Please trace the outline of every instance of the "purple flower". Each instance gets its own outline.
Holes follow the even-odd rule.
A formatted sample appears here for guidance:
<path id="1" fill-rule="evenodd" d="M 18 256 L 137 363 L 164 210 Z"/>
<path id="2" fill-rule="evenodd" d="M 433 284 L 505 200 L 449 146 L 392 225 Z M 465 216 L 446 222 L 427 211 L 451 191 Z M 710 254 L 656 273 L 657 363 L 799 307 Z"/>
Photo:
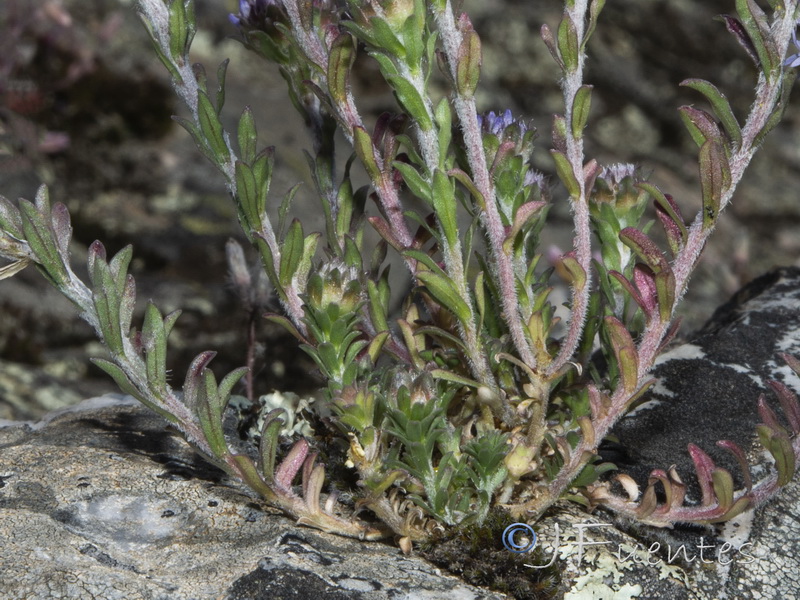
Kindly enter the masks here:
<path id="1" fill-rule="evenodd" d="M 239 0 L 239 15 L 229 14 L 229 19 L 233 25 L 238 27 L 247 26 L 257 28 L 259 25 L 268 21 L 268 10 L 272 7 L 281 8 L 280 0 Z"/>
<path id="2" fill-rule="evenodd" d="M 528 131 L 528 125 L 524 122 L 520 120 L 515 120 L 510 109 L 506 109 L 502 114 L 491 111 L 483 115 L 478 115 L 478 124 L 485 133 L 490 133 L 500 138 L 505 130 L 512 125 L 516 125 L 519 129 L 518 135 L 521 137 Z"/>
<path id="3" fill-rule="evenodd" d="M 800 66 L 800 43 L 797 38 L 795 29 L 792 34 L 792 41 L 798 51 L 797 53 L 791 55 L 785 60 L 783 64 L 788 67 L 793 68 Z"/>

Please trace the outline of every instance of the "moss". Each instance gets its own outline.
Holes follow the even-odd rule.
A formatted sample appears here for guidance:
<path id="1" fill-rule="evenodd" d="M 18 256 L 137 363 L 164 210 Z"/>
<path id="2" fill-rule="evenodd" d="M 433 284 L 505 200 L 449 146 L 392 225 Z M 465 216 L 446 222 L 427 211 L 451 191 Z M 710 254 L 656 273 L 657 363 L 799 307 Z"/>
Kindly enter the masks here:
<path id="1" fill-rule="evenodd" d="M 470 584 L 482 586 L 505 593 L 518 600 L 547 600 L 557 597 L 561 587 L 560 570 L 557 560 L 552 566 L 540 569 L 533 569 L 524 565 L 545 565 L 552 558 L 545 555 L 539 547 L 522 554 L 510 552 L 502 543 L 504 529 L 516 521 L 505 511 L 495 508 L 483 523 L 464 526 L 439 534 L 421 546 L 419 551 L 422 556 L 436 565 L 460 577 Z"/>

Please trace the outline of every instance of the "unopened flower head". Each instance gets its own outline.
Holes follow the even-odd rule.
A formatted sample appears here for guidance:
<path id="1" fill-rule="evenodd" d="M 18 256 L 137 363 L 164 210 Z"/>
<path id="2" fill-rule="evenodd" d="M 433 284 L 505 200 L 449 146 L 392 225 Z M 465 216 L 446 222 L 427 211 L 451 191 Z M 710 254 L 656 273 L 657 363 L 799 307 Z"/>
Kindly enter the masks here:
<path id="1" fill-rule="evenodd" d="M 642 201 L 646 200 L 647 195 L 636 188 L 636 184 L 645 179 L 639 174 L 635 165 L 628 163 L 617 163 L 605 167 L 595 181 L 595 188 L 592 198 L 595 203 L 611 203 L 618 209 L 625 211 L 640 205 Z"/>

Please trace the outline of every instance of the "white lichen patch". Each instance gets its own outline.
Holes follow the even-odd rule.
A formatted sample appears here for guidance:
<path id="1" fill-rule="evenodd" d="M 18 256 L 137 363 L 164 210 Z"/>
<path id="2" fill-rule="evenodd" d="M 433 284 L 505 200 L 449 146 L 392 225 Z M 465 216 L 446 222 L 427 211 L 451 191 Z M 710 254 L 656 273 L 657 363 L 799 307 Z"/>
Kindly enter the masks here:
<path id="1" fill-rule="evenodd" d="M 634 568 L 648 565 L 659 570 L 658 579 L 663 580 L 669 578 L 688 586 L 688 576 L 681 567 L 666 562 L 643 546 L 624 543 L 618 544 L 607 539 L 593 539 L 592 530 L 596 527 L 613 527 L 609 524 L 591 524 L 583 532 L 583 536 L 573 531 L 568 530 L 561 536 L 558 553 L 566 568 L 566 575 L 572 579 L 571 590 L 564 596 L 565 600 L 581 600 L 630 599 L 640 597 L 644 590 L 640 584 L 629 582 L 639 576 Z"/>
<path id="2" fill-rule="evenodd" d="M 675 360 L 700 360 L 706 358 L 706 354 L 702 347 L 691 343 L 687 343 L 679 346 L 659 356 L 659 358 L 655 361 L 654 366 L 657 366 L 665 362 Z"/>

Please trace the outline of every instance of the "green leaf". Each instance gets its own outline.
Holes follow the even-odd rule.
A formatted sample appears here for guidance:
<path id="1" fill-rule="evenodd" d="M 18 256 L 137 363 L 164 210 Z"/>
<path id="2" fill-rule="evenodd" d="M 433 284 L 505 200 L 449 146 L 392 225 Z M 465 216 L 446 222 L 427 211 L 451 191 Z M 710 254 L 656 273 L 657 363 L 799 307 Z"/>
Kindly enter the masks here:
<path id="1" fill-rule="evenodd" d="M 442 171 L 438 168 L 434 171 L 433 182 L 433 207 L 438 220 L 442 228 L 442 231 L 449 247 L 454 248 L 459 244 L 459 232 L 457 218 L 457 203 L 453 184 L 449 177 Z"/>
<path id="2" fill-rule="evenodd" d="M 463 386 L 467 386 L 476 389 L 482 385 L 474 380 L 460 375 L 452 371 L 444 369 L 434 369 L 429 372 L 434 378 L 443 380 Z"/>
<path id="3" fill-rule="evenodd" d="M 238 140 L 243 163 L 250 164 L 255 160 L 257 150 L 257 131 L 256 124 L 251 109 L 248 105 L 242 113 L 238 126 Z"/>
<path id="4" fill-rule="evenodd" d="M 104 359 L 96 358 L 89 359 L 97 366 L 109 375 L 110 375 L 122 392 L 134 397 L 148 408 L 172 423 L 179 424 L 179 418 L 158 404 L 151 401 L 137 389 L 122 369 L 114 363 Z"/>
<path id="5" fill-rule="evenodd" d="M 372 364 L 377 364 L 379 356 L 385 344 L 389 339 L 390 334 L 388 330 L 383 330 L 375 336 L 368 346 L 367 353 Z"/>
<path id="6" fill-rule="evenodd" d="M 387 318 L 388 308 L 379 292 L 376 284 L 371 280 L 367 280 L 367 291 L 369 302 L 369 312 L 374 326 L 377 331 L 387 331 L 389 328 Z"/>
<path id="7" fill-rule="evenodd" d="M 404 162 L 396 161 L 392 164 L 401 174 L 407 186 L 414 196 L 423 200 L 431 205 L 433 198 L 433 192 L 429 183 L 425 181 L 414 166 Z"/>
<path id="8" fill-rule="evenodd" d="M 19 240 L 23 240 L 24 236 L 20 212 L 16 205 L 4 196 L 0 195 L 0 228 L 7 233 Z"/>
<path id="9" fill-rule="evenodd" d="M 503 243 L 503 249 L 506 254 L 511 255 L 512 247 L 517 236 L 533 219 L 546 204 L 544 201 L 532 201 L 521 205 L 517 210 L 514 216 L 514 222 Z"/>
<path id="10" fill-rule="evenodd" d="M 230 59 L 224 59 L 218 68 L 217 75 L 218 86 L 216 98 L 216 107 L 217 115 L 220 116 L 225 102 L 225 83 L 228 64 L 229 66 Z"/>
<path id="11" fill-rule="evenodd" d="M 591 95 L 593 86 L 587 85 L 582 85 L 577 91 L 573 102 L 572 111 L 572 120 L 571 125 L 573 137 L 580 138 L 588 120 L 591 106 Z"/>
<path id="12" fill-rule="evenodd" d="M 188 49 L 187 44 L 188 40 L 189 26 L 187 19 L 186 9 L 183 0 L 172 0 L 169 5 L 169 43 L 170 53 L 173 59 L 178 63 L 182 63 L 184 59 L 184 55 Z"/>
<path id="13" fill-rule="evenodd" d="M 558 40 L 557 40 L 560 56 L 565 66 L 566 72 L 573 72 L 577 69 L 579 62 L 580 50 L 580 46 L 575 26 L 569 14 L 565 12 L 558 29 Z"/>
<path id="14" fill-rule="evenodd" d="M 609 336 L 618 364 L 620 374 L 621 384 L 626 394 L 633 394 L 638 386 L 638 355 L 635 343 L 626 328 L 616 317 L 609 316 L 604 318 L 605 329 Z"/>
<path id="15" fill-rule="evenodd" d="M 714 85 L 707 81 L 700 79 L 685 79 L 680 85 L 685 87 L 689 87 L 698 91 L 704 95 L 711 104 L 715 113 L 720 120 L 726 132 L 734 144 L 740 148 L 742 141 L 742 132 L 737 120 L 733 113 L 728 100 Z"/>
<path id="16" fill-rule="evenodd" d="M 659 308 L 659 316 L 663 322 L 668 321 L 671 317 L 675 302 L 675 279 L 673 271 L 667 259 L 658 247 L 642 232 L 629 226 L 620 232 L 620 240 L 634 251 L 648 266 L 653 271 Z"/>
<path id="17" fill-rule="evenodd" d="M 260 202 L 259 198 L 260 192 L 255 177 L 251 168 L 246 164 L 241 161 L 236 161 L 235 166 L 235 176 L 237 188 L 237 200 L 244 217 L 243 229 L 250 237 L 253 230 L 259 230 L 260 218 L 259 208 Z"/>
<path id="18" fill-rule="evenodd" d="M 592 0 L 589 9 L 590 10 L 589 23 L 581 43 L 581 52 L 584 52 L 587 44 L 592 35 L 595 31 L 599 15 L 603 8 L 606 0 Z"/>
<path id="19" fill-rule="evenodd" d="M 438 130 L 438 139 L 440 162 L 440 167 L 442 167 L 449 151 L 452 135 L 452 115 L 448 98 L 442 98 L 435 108 L 434 114 Z"/>
<path id="20" fill-rule="evenodd" d="M 377 182 L 381 181 L 382 175 L 374 151 L 372 140 L 369 134 L 365 128 L 361 126 L 357 126 L 353 128 L 354 149 L 372 181 Z"/>
<path id="21" fill-rule="evenodd" d="M 721 468 L 717 468 L 712 471 L 712 486 L 720 508 L 724 511 L 728 511 L 733 505 L 733 495 L 734 489 L 732 475 L 726 470 Z"/>
<path id="22" fill-rule="evenodd" d="M 285 423 L 281 418 L 284 413 L 283 409 L 278 408 L 269 412 L 264 418 L 261 430 L 261 438 L 259 446 L 259 463 L 258 467 L 268 482 L 274 481 L 274 473 L 277 450 L 279 442 L 279 434 Z"/>
<path id="23" fill-rule="evenodd" d="M 19 207 L 22 224 L 22 233 L 36 259 L 54 284 L 60 286 L 66 282 L 69 276 L 65 265 L 60 255 L 53 233 L 48 224 L 49 209 L 46 205 L 46 201 L 38 202 L 46 212 L 41 211 L 27 200 L 20 200 Z"/>
<path id="24" fill-rule="evenodd" d="M 215 164 L 220 166 L 225 164 L 230 161 L 231 157 L 223 133 L 223 129 L 216 110 L 207 94 L 202 91 L 198 91 L 197 119 L 205 142 L 213 157 Z"/>
<path id="25" fill-rule="evenodd" d="M 350 74 L 355 58 L 355 47 L 353 37 L 346 33 L 342 33 L 334 40 L 329 52 L 327 68 L 327 80 L 330 96 L 335 103 L 341 106 L 347 104 L 350 82 Z"/>
<path id="26" fill-rule="evenodd" d="M 371 33 L 375 41 L 375 45 L 383 51 L 396 58 L 402 61 L 406 56 L 406 52 L 405 48 L 394 32 L 389 24 L 383 19 L 376 16 L 370 17 Z"/>
<path id="27" fill-rule="evenodd" d="M 742 25 L 745 29 L 756 51 L 762 70 L 765 74 L 768 81 L 772 78 L 773 70 L 779 65 L 781 57 L 777 56 L 777 52 L 771 39 L 767 38 L 765 34 L 769 29 L 764 13 L 753 0 L 736 0 L 736 9 Z"/>
<path id="28" fill-rule="evenodd" d="M 679 110 L 681 118 L 694 142 L 700 147 L 709 139 L 713 139 L 722 142 L 722 133 L 713 117 L 707 112 L 688 106 L 681 106 Z"/>
<path id="29" fill-rule="evenodd" d="M 469 324 L 471 313 L 469 306 L 460 295 L 452 281 L 448 278 L 432 271 L 421 271 L 416 274 L 417 279 L 422 282 L 431 294 L 442 306 L 450 311 L 464 324 Z"/>
<path id="30" fill-rule="evenodd" d="M 707 140 L 700 149 L 699 158 L 703 209 L 703 229 L 711 229 L 718 219 L 722 196 L 729 186 L 731 181 L 730 168 L 726 154 L 722 144 L 714 140 Z"/>
<path id="31" fill-rule="evenodd" d="M 399 101 L 407 113 L 423 131 L 430 131 L 433 127 L 433 123 L 422 94 L 415 86 L 401 75 L 387 75 L 386 78 L 395 92 Z"/>
<path id="32" fill-rule="evenodd" d="M 294 219 L 290 227 L 281 249 L 280 268 L 280 282 L 282 286 L 287 287 L 291 286 L 292 278 L 299 266 L 304 254 L 304 242 L 302 225 L 298 219 Z"/>
<path id="33" fill-rule="evenodd" d="M 464 33 L 458 52 L 456 68 L 456 89 L 460 97 L 464 99 L 469 99 L 473 97 L 479 81 L 482 61 L 480 37 L 474 30 L 470 29 Z"/>
<path id="34" fill-rule="evenodd" d="M 145 358 L 147 379 L 151 388 L 162 393 L 166 391 L 167 380 L 166 375 L 166 361 L 167 335 L 162 314 L 151 300 L 147 305 L 142 332 L 142 340 L 146 354 Z"/>
<path id="35" fill-rule="evenodd" d="M 556 40 L 550 28 L 545 24 L 541 25 L 540 33 L 541 37 L 553 58 L 562 71 L 566 71 L 566 66 L 559 53 Z"/>
<path id="36" fill-rule="evenodd" d="M 581 191 L 579 182 L 575 176 L 571 165 L 565 154 L 556 150 L 550 151 L 555 163 L 557 175 L 566 188 L 572 199 L 577 200 L 580 196 Z"/>

